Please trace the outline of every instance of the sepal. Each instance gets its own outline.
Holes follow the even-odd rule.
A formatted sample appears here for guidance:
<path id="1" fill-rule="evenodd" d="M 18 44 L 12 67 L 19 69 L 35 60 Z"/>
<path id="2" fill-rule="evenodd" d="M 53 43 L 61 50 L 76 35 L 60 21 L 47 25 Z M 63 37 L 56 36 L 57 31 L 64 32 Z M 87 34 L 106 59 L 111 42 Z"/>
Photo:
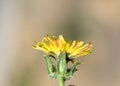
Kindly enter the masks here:
<path id="1" fill-rule="evenodd" d="M 57 77 L 56 70 L 55 66 L 54 66 L 50 56 L 46 56 L 48 55 L 44 56 L 44 57 L 47 67 L 49 77 L 54 78 L 56 79 Z"/>
<path id="2" fill-rule="evenodd" d="M 69 69 L 67 69 L 67 73 L 64 75 L 64 79 L 67 80 L 69 80 L 73 75 L 76 70 L 77 72 L 77 66 L 81 63 L 75 62 L 71 68 Z"/>

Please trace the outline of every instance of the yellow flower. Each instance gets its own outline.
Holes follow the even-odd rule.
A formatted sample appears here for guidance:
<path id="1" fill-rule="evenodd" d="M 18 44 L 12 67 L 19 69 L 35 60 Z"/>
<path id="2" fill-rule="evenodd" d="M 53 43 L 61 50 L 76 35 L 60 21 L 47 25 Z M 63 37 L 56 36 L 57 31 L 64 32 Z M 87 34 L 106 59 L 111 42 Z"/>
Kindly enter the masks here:
<path id="1" fill-rule="evenodd" d="M 54 55 L 53 54 L 58 56 L 62 53 L 65 52 L 68 58 L 74 58 L 88 54 L 92 51 L 92 44 L 90 43 L 84 44 L 84 42 L 82 41 L 77 41 L 75 40 L 71 42 L 66 42 L 62 35 L 57 36 L 59 37 L 54 36 L 50 36 L 46 35 L 48 36 L 43 37 L 42 41 L 40 42 L 35 41 L 35 44 L 33 46 L 34 49 L 37 49 L 43 51 L 48 54 L 50 55 Z"/>

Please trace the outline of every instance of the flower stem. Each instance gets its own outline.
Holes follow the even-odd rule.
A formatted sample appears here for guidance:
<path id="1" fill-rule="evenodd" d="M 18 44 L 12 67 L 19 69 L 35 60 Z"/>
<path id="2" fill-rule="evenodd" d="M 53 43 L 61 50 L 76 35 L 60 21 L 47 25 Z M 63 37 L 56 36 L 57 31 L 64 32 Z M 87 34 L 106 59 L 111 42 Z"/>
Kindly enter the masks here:
<path id="1" fill-rule="evenodd" d="M 59 86 L 64 86 L 64 80 L 62 76 L 59 76 L 58 78 Z"/>

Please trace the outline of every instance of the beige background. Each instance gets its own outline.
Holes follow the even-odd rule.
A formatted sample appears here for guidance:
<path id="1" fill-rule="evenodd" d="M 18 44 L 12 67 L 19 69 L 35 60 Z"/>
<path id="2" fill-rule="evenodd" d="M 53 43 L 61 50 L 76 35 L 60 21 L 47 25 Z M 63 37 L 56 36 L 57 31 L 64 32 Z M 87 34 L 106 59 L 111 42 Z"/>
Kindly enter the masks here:
<path id="1" fill-rule="evenodd" d="M 63 35 L 67 40 L 72 39 L 83 40 L 92 42 L 94 44 L 94 48 L 93 53 L 83 58 L 79 58 L 78 60 L 82 60 L 83 64 L 78 67 L 79 71 L 77 71 L 72 79 L 66 82 L 66 86 L 70 84 L 73 84 L 77 86 L 120 86 L 120 45 L 119 47 L 120 41 L 120 0 L 0 0 L 0 86 L 57 86 L 57 81 L 48 78 L 46 67 L 42 58 L 44 53 L 32 49 L 32 45 L 34 40 L 41 40 L 41 38 L 47 34 L 55 35 L 59 34 L 63 34 Z"/>

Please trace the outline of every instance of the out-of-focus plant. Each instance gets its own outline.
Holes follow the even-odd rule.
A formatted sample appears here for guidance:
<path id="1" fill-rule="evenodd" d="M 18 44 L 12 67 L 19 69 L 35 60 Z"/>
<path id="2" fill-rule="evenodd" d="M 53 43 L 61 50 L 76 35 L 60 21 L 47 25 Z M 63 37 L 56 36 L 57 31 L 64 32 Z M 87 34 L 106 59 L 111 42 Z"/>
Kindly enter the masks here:
<path id="1" fill-rule="evenodd" d="M 33 47 L 35 49 L 40 50 L 45 52 L 47 54 L 44 57 L 47 67 L 48 73 L 50 77 L 58 80 L 59 84 L 59 86 L 64 86 L 64 83 L 65 81 L 70 79 L 73 75 L 76 70 L 77 72 L 77 67 L 80 63 L 81 62 L 77 62 L 76 59 L 77 58 L 81 56 L 83 56 L 89 54 L 92 50 L 92 44 L 90 43 L 84 44 L 84 41 L 78 41 L 76 40 L 67 42 L 63 37 L 62 35 L 56 36 L 52 36 L 46 35 L 48 36 L 43 37 L 42 41 L 39 42 L 35 41 Z M 73 64 L 71 68 L 68 68 L 68 63 L 71 62 Z M 53 63 L 53 60 L 55 60 L 55 63 Z"/>

